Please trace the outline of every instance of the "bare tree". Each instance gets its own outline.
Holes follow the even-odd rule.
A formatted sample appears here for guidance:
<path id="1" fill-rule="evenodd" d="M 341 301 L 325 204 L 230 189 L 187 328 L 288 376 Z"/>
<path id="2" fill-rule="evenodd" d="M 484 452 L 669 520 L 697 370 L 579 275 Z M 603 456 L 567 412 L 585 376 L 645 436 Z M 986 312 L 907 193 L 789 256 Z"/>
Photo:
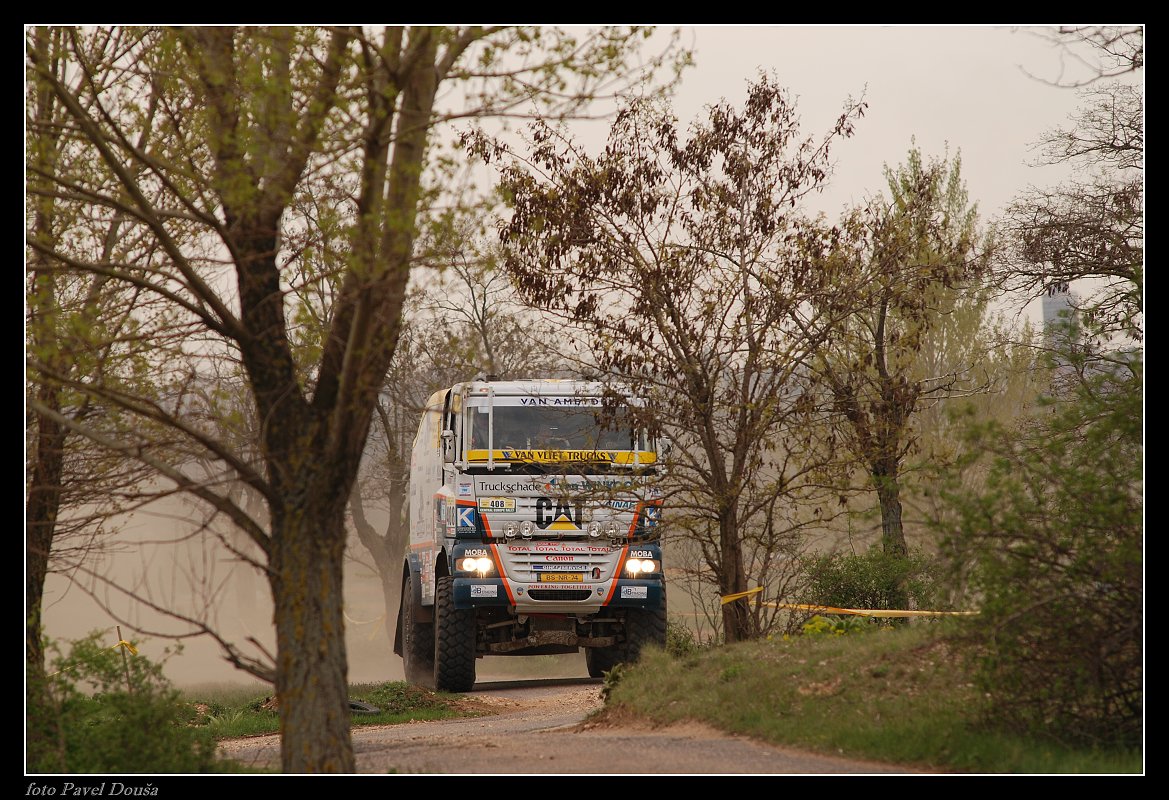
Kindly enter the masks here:
<path id="1" fill-rule="evenodd" d="M 1047 80 L 1057 86 L 1068 87 L 1082 87 L 1107 79 L 1125 75 L 1144 68 L 1144 26 L 1059 26 L 1054 28 L 1028 29 L 1032 34 L 1053 44 L 1060 57 L 1060 67 L 1055 78 Z"/>
<path id="2" fill-rule="evenodd" d="M 1072 179 L 1054 188 L 1031 187 L 1012 203 L 1000 224 L 1003 239 L 1009 245 L 995 262 L 995 274 L 1000 286 L 1032 300 L 1057 287 L 1079 286 L 1084 293 L 1075 306 L 1097 335 L 1107 338 L 1118 334 L 1138 342 L 1143 338 L 1144 262 L 1144 109 L 1141 88 L 1129 84 L 1115 83 L 1081 90 L 1082 105 L 1072 118 L 1072 127 L 1047 132 L 1037 144 L 1040 164 L 1068 163 L 1078 170 Z"/>
<path id="3" fill-rule="evenodd" d="M 521 158 L 500 145 L 480 140 L 475 147 L 488 159 L 507 158 L 501 181 L 514 206 L 504 229 L 506 264 L 528 302 L 555 311 L 580 330 L 601 373 L 649 399 L 648 426 L 675 441 L 668 469 L 679 488 L 669 497 L 670 525 L 695 541 L 720 595 L 742 594 L 752 580 L 772 584 L 780 546 L 821 515 L 823 449 L 817 436 L 811 355 L 839 322 L 822 296 L 835 291 L 831 272 L 818 266 L 828 235 L 800 213 L 800 200 L 828 180 L 830 145 L 850 134 L 865 105 L 851 102 L 823 139 L 801 138 L 794 104 L 772 78 L 763 76 L 750 86 L 742 109 L 719 103 L 682 138 L 670 110 L 648 101 L 632 102 L 614 121 L 605 150 L 597 157 L 585 155 L 550 125 L 533 126 L 531 155 Z M 732 642 L 759 634 L 771 621 L 742 597 L 721 607 L 724 638 Z M 775 512 L 805 503 L 807 515 Z"/>

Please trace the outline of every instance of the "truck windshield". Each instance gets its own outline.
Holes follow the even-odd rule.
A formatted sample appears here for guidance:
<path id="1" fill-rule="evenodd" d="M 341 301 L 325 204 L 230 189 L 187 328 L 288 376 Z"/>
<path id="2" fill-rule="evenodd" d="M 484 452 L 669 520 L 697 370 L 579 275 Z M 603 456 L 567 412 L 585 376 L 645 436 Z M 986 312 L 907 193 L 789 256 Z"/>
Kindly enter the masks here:
<path id="1" fill-rule="evenodd" d="M 492 440 L 495 450 L 620 450 L 624 451 L 645 449 L 644 437 L 635 436 L 627 417 L 619 411 L 605 415 L 599 409 L 556 406 L 517 406 L 496 404 L 494 408 L 494 436 Z M 485 408 L 471 408 L 465 435 L 469 450 L 484 449 L 488 446 L 488 416 Z"/>

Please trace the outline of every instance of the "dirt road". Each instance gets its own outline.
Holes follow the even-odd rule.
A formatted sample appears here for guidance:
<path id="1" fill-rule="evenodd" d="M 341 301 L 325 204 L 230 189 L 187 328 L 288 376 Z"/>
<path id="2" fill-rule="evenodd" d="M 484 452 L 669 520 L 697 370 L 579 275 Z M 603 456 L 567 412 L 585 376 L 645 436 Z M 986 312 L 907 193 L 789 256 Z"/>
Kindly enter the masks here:
<path id="1" fill-rule="evenodd" d="M 488 716 L 385 726 L 362 726 L 352 728 L 358 773 L 452 775 L 483 774 L 516 775 L 568 774 L 582 776 L 658 774 L 691 775 L 811 775 L 921 774 L 913 770 L 811 754 L 728 735 L 696 723 L 657 728 L 635 721 L 586 722 L 588 715 L 602 706 L 599 681 L 587 679 L 479 683 L 468 697 L 468 708 L 491 712 Z M 279 737 L 267 736 L 225 742 L 221 748 L 224 755 L 246 764 L 279 769 Z"/>

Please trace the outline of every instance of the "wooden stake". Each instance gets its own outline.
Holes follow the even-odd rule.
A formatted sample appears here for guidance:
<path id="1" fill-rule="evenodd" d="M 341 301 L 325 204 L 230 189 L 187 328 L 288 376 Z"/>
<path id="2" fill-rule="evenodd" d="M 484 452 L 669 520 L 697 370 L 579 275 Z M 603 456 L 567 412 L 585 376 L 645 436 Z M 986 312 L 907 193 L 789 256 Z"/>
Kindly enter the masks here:
<path id="1" fill-rule="evenodd" d="M 130 673 L 128 663 L 128 658 L 125 645 L 121 643 L 125 641 L 122 636 L 120 626 L 117 626 L 117 633 L 119 641 L 119 644 L 122 655 L 127 683 L 128 694 L 133 694 L 133 690 L 131 682 Z"/>

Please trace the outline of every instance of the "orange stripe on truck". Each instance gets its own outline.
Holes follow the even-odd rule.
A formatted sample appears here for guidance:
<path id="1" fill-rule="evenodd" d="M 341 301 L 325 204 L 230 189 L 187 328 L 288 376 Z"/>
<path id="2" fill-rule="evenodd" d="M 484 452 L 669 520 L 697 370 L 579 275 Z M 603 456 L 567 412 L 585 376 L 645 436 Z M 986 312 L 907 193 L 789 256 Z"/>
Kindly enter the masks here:
<path id="1" fill-rule="evenodd" d="M 496 568 L 501 578 L 510 603 L 515 606 L 516 601 L 509 581 L 503 568 L 503 561 L 498 552 L 498 545 L 491 543 L 489 545 Z"/>
<path id="2" fill-rule="evenodd" d="M 628 556 L 629 545 L 624 545 L 615 571 L 609 592 L 604 601 L 603 605 L 609 604 L 615 592 L 619 578 L 623 571 L 624 565 Z"/>

